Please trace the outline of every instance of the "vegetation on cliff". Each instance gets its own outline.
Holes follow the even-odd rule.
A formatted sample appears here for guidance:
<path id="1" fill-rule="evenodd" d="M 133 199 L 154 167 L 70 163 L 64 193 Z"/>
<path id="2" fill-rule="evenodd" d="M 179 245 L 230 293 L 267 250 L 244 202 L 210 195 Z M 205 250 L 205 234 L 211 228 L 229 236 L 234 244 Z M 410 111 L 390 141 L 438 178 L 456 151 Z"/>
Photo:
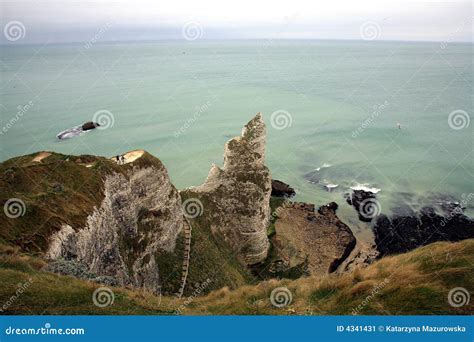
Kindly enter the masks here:
<path id="1" fill-rule="evenodd" d="M 146 152 L 130 164 L 118 165 L 115 161 L 101 157 L 87 155 L 75 156 L 63 155 L 58 153 L 49 152 L 29 154 L 0 163 L 0 195 L 2 207 L 8 199 L 15 198 L 24 202 L 23 215 L 17 218 L 5 217 L 0 230 L 0 243 L 12 247 L 18 247 L 21 252 L 42 257 L 50 246 L 52 236 L 66 224 L 75 229 L 85 228 L 89 216 L 103 204 L 105 196 L 105 180 L 115 174 L 128 179 L 132 170 L 144 170 L 151 167 L 159 170 L 163 168 L 161 161 Z M 184 294 L 190 294 L 210 277 L 212 281 L 203 289 L 203 293 L 226 286 L 235 287 L 254 282 L 255 278 L 236 259 L 233 252 L 224 244 L 212 235 L 207 225 L 192 231 L 190 268 Z M 184 233 L 180 232 L 176 241 L 176 248 L 172 251 L 163 249 L 155 258 L 156 264 L 161 273 L 162 292 L 168 294 L 176 293 L 181 285 Z M 125 239 L 119 247 L 129 249 L 130 254 L 138 249 Z M 149 209 L 139 213 L 145 220 L 149 215 Z M 54 269 L 63 270 L 61 261 Z M 68 267 L 79 267 L 72 263 L 68 263 Z M 75 268 L 71 274 L 80 273 Z"/>
<path id="2" fill-rule="evenodd" d="M 102 285 L 68 276 L 62 276 L 43 271 L 44 261 L 36 257 L 20 252 L 18 248 L 0 245 L 0 277 L 2 281 L 0 288 L 0 302 L 9 304 L 2 308 L 2 314 L 103 314 L 107 315 L 160 314 L 246 314 L 307 315 L 372 314 L 376 315 L 423 314 L 473 314 L 474 303 L 458 307 L 451 306 L 448 301 L 449 290 L 462 285 L 467 288 L 474 288 L 474 240 L 470 239 L 456 243 L 439 242 L 420 248 L 408 253 L 384 258 L 369 266 L 350 274 L 333 274 L 318 278 L 311 277 L 294 280 L 269 280 L 256 285 L 246 285 L 234 290 L 223 288 L 203 297 L 198 297 L 196 292 L 180 299 L 168 296 L 157 296 L 143 290 L 130 290 L 122 288 L 113 288 L 114 302 L 104 308 L 94 305 L 92 298 L 94 290 Z M 285 287 L 291 292 L 292 302 L 281 308 L 273 306 L 270 301 L 271 292 L 277 287 Z M 21 285 L 23 293 L 17 293 Z"/>

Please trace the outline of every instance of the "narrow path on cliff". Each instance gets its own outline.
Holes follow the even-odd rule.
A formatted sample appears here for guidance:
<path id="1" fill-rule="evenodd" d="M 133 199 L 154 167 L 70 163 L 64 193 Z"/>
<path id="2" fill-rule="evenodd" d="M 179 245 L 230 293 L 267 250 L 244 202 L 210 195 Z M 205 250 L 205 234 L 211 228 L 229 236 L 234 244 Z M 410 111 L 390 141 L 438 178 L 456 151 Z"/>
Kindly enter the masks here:
<path id="1" fill-rule="evenodd" d="M 181 285 L 178 293 L 178 297 L 181 298 L 183 294 L 187 279 L 189 268 L 190 260 L 191 240 L 191 236 L 192 228 L 190 223 L 187 218 L 186 220 L 186 224 L 184 226 L 184 255 L 183 259 L 182 270 Z"/>

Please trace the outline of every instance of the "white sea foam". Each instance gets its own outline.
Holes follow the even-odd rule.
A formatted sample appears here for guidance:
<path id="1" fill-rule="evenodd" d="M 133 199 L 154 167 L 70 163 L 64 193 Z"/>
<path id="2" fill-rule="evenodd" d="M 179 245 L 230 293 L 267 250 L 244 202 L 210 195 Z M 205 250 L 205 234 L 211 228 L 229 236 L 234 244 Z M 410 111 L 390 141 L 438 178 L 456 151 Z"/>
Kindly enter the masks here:
<path id="1" fill-rule="evenodd" d="M 329 190 L 327 191 L 331 191 L 333 189 L 338 187 L 340 185 L 336 184 L 325 184 L 325 187 Z"/>
<path id="2" fill-rule="evenodd" d="M 332 183 L 325 179 L 323 180 L 318 183 L 326 189 L 326 190 L 330 192 L 333 189 L 338 187 L 340 185 Z"/>
<path id="3" fill-rule="evenodd" d="M 71 138 L 76 137 L 80 135 L 85 132 L 82 130 L 82 126 L 78 126 L 61 132 L 57 134 L 57 138 L 62 140 Z"/>
<path id="4" fill-rule="evenodd" d="M 350 187 L 350 189 L 355 190 L 361 190 L 374 193 L 377 193 L 381 191 L 381 189 L 375 187 L 371 187 L 367 184 L 357 184 L 357 185 Z"/>
<path id="5" fill-rule="evenodd" d="M 315 171 L 319 171 L 323 168 L 328 168 L 332 166 L 331 164 L 325 163 L 323 165 L 315 169 Z"/>

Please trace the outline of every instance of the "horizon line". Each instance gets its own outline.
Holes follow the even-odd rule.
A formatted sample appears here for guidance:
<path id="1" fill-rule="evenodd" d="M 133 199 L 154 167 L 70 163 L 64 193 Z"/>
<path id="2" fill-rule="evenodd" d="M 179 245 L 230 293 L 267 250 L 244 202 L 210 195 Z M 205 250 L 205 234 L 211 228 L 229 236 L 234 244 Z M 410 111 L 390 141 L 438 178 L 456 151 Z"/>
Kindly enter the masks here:
<path id="1" fill-rule="evenodd" d="M 204 41 L 210 42 L 213 41 L 217 42 L 228 41 L 341 41 L 373 43 L 380 42 L 416 43 L 429 43 L 462 44 L 474 44 L 474 40 L 468 41 L 429 40 L 414 40 L 392 39 L 378 39 L 370 40 L 345 38 L 201 38 L 191 41 L 181 38 L 170 38 L 166 39 L 130 39 L 108 40 L 93 42 L 93 45 L 107 44 L 114 43 L 153 42 L 181 42 L 189 44 L 195 44 Z M 81 40 L 58 42 L 0 42 L 0 46 L 6 46 L 10 47 L 15 46 L 44 45 L 56 45 L 79 44 L 86 44 L 90 43 L 91 39 L 87 40 Z"/>

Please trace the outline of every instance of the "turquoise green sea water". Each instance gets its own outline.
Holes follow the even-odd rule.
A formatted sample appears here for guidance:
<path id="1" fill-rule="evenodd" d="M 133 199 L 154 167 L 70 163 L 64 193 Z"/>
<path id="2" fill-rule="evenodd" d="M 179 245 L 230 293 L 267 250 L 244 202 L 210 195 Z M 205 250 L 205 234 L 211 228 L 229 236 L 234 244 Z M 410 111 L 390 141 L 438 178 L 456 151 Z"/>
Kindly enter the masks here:
<path id="1" fill-rule="evenodd" d="M 473 123 L 466 125 L 473 112 L 473 44 L 456 44 L 388 42 L 320 41 L 198 41 L 189 43 L 177 42 L 110 43 L 87 46 L 78 44 L 1 47 L 1 86 L 0 95 L 2 126 L 1 160 L 40 150 L 49 150 L 73 154 L 94 154 L 110 156 L 134 149 L 146 149 L 164 162 L 174 183 L 180 188 L 203 183 L 212 163 L 222 164 L 223 145 L 231 137 L 239 134 L 242 126 L 258 111 L 264 114 L 268 130 L 267 162 L 274 177 L 289 183 L 297 189 L 298 199 L 320 204 L 335 200 L 342 205 L 344 190 L 360 183 L 382 190 L 377 194 L 384 213 L 401 201 L 411 203 L 426 202 L 440 194 L 459 198 L 473 191 Z M 113 126 L 64 141 L 56 139 L 56 133 L 91 120 L 98 110 L 106 110 L 113 114 Z M 342 215 L 352 215 L 351 208 L 342 206 Z M 328 183 L 339 185 L 330 192 L 323 186 Z M 473 203 L 467 202 L 468 212 L 472 212 Z M 453 111 L 456 121 L 447 118 Z M 314 171 L 325 164 L 331 166 Z"/>

